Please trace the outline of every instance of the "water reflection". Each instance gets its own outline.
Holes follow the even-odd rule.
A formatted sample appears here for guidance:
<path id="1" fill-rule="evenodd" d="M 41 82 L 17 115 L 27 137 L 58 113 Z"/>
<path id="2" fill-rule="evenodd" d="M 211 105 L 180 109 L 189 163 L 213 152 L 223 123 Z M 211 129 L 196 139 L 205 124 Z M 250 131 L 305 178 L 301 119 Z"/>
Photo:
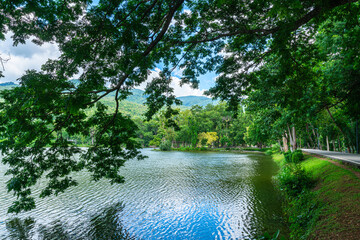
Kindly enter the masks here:
<path id="1" fill-rule="evenodd" d="M 127 240 L 131 240 L 136 238 L 132 237 L 124 227 L 120 219 L 120 215 L 125 206 L 121 203 L 117 203 L 106 209 L 101 213 L 93 217 L 90 221 L 90 230 L 88 236 L 91 239 L 118 240 L 122 239 Z"/>
<path id="2" fill-rule="evenodd" d="M 67 240 L 71 239 L 69 234 L 64 230 L 67 229 L 67 228 L 65 224 L 59 220 L 55 220 L 48 225 L 40 225 L 38 229 L 39 236 L 38 239 L 47 240 L 55 240 L 53 239 L 60 240 Z"/>
<path id="3" fill-rule="evenodd" d="M 26 240 L 31 239 L 31 230 L 33 229 L 35 222 L 32 218 L 27 218 L 23 220 L 18 218 L 14 218 L 12 219 L 6 223 L 6 229 L 8 230 L 10 239 L 19 240 Z"/>
<path id="4" fill-rule="evenodd" d="M 128 231 L 124 227 L 120 219 L 121 213 L 124 207 L 124 206 L 121 202 L 112 205 L 104 209 L 90 218 L 89 223 L 84 225 L 87 229 L 79 231 L 74 230 L 68 233 L 66 229 L 70 229 L 67 224 L 59 220 L 57 220 L 45 225 L 36 223 L 34 219 L 30 217 L 22 219 L 16 217 L 6 222 L 6 228 L 9 234 L 8 237 L 13 240 L 29 240 L 33 239 L 46 240 L 70 240 L 74 239 L 79 240 L 79 239 L 88 240 L 133 240 L 136 238 L 130 235 Z"/>
<path id="5" fill-rule="evenodd" d="M 118 185 L 111 185 L 106 181 L 90 182 L 91 175 L 86 172 L 76 173 L 73 178 L 79 180 L 79 185 L 58 196 L 45 199 L 37 199 L 37 208 L 30 212 L 19 214 L 17 220 L 6 214 L 6 209 L 13 200 L 4 189 L 6 178 L 4 174 L 7 169 L 0 164 L 0 239 L 74 239 L 79 240 L 110 239 L 254 239 L 264 231 L 271 232 L 277 229 L 282 230 L 286 227 L 281 220 L 281 203 L 270 179 L 277 172 L 277 166 L 268 156 L 257 154 L 211 153 L 157 152 L 144 149 L 143 153 L 150 157 L 144 161 L 131 160 L 127 162 L 121 173 L 126 177 L 126 183 Z M 35 195 L 43 186 L 40 182 L 34 191 Z"/>

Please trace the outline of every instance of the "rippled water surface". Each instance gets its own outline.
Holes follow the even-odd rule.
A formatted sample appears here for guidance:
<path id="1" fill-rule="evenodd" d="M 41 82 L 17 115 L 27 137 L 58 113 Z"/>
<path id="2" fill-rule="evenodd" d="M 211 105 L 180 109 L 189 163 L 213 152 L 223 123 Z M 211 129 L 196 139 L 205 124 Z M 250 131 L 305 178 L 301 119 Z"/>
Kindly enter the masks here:
<path id="1" fill-rule="evenodd" d="M 277 172 L 277 167 L 270 157 L 260 154 L 212 153 L 160 152 L 144 149 L 143 152 L 150 157 L 142 161 L 132 160 L 127 162 L 125 167 L 121 170 L 126 179 L 125 184 L 111 185 L 106 181 L 90 182 L 89 174 L 83 172 L 76 175 L 79 185 L 70 189 L 56 197 L 37 199 L 37 206 L 35 210 L 17 215 L 6 214 L 7 208 L 14 198 L 5 191 L 5 184 L 8 177 L 4 177 L 5 167 L 0 164 L 0 239 L 253 239 L 264 231 L 272 232 L 285 229 L 282 218 L 280 199 L 272 184 L 271 177 Z"/>

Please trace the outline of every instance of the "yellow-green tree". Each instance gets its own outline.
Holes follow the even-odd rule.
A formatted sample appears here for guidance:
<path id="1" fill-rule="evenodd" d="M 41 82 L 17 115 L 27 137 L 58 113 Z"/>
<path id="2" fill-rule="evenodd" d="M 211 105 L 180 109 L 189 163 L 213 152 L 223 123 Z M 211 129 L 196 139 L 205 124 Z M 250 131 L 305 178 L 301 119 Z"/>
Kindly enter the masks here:
<path id="1" fill-rule="evenodd" d="M 220 138 L 217 136 L 217 132 L 203 132 L 198 135 L 199 144 L 198 142 L 198 146 L 200 147 L 205 145 L 209 146 L 213 146 L 211 145 Z"/>

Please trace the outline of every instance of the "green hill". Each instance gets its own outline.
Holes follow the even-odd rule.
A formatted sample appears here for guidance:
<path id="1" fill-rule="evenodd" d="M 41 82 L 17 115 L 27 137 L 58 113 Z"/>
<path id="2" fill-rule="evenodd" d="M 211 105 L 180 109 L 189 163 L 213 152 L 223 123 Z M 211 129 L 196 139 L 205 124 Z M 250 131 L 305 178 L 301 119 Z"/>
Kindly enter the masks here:
<path id="1" fill-rule="evenodd" d="M 177 97 L 177 99 L 181 100 L 183 104 L 181 105 L 184 107 L 190 107 L 195 105 L 204 106 L 209 105 L 207 104 L 211 104 L 215 105 L 220 101 L 215 100 L 215 101 L 210 98 L 203 96 L 184 96 L 182 97 Z M 127 99 L 127 101 L 134 102 L 140 104 L 141 104 L 145 103 L 146 99 L 147 96 L 145 95 L 143 90 L 135 89 L 131 91 L 133 93 Z"/>
<path id="2" fill-rule="evenodd" d="M 132 102 L 136 103 L 141 104 L 145 103 L 146 101 L 147 96 L 143 93 L 146 93 L 142 90 L 136 89 L 134 89 L 130 92 L 132 92 L 132 95 L 128 96 L 126 100 Z"/>
<path id="3" fill-rule="evenodd" d="M 6 82 L 4 83 L 0 83 L 0 91 L 2 90 L 9 89 L 18 85 L 13 82 Z"/>
<path id="4" fill-rule="evenodd" d="M 120 110 L 123 114 L 140 117 L 146 110 L 146 106 L 142 105 L 145 103 L 147 95 L 146 97 L 144 90 L 134 89 L 131 91 L 133 95 L 128 96 L 128 98 L 120 103 Z M 185 96 L 177 98 L 184 103 L 179 107 L 182 109 L 186 109 L 191 107 L 195 105 L 204 106 L 211 104 L 215 105 L 219 101 L 214 101 L 210 98 L 203 96 Z M 101 100 L 104 104 L 108 105 L 110 109 L 115 109 L 114 93 L 108 95 Z M 0 91 L 6 89 L 12 88 L 18 85 L 10 81 L 5 83 L 0 83 Z M 73 80 L 74 82 L 79 81 L 77 80 Z"/>
<path id="5" fill-rule="evenodd" d="M 4 83 L 0 83 L 0 86 L 3 86 L 1 87 L 6 86 L 14 86 L 18 85 L 13 82 L 6 82 Z"/>

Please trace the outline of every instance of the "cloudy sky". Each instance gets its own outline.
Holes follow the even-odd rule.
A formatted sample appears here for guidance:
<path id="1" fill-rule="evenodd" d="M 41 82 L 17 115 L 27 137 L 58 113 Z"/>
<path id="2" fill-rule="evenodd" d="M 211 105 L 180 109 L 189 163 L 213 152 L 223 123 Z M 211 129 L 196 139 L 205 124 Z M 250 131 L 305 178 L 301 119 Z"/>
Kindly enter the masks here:
<path id="1" fill-rule="evenodd" d="M 43 64 L 49 59 L 56 59 L 60 54 L 56 45 L 48 43 L 39 46 L 29 41 L 25 44 L 20 44 L 16 47 L 13 46 L 11 37 L 11 33 L 7 33 L 5 41 L 0 41 L 0 53 L 2 58 L 7 59 L 10 55 L 10 60 L 4 63 L 5 71 L 3 71 L 4 78 L 0 78 L 0 82 L 14 82 L 25 73 L 26 70 L 31 69 L 40 70 L 42 64 Z M 203 95 L 204 90 L 208 89 L 214 85 L 214 80 L 216 76 L 214 73 L 209 73 L 200 77 L 200 89 L 193 89 L 187 85 L 180 87 L 179 83 L 181 76 L 181 71 L 174 71 L 173 81 L 171 86 L 174 88 L 176 96 L 183 96 L 194 95 L 199 96 Z M 159 67 L 153 70 L 148 79 L 149 80 L 154 77 L 158 76 L 161 66 L 157 66 Z M 139 88 L 143 90 L 147 84 L 143 83 Z"/>

